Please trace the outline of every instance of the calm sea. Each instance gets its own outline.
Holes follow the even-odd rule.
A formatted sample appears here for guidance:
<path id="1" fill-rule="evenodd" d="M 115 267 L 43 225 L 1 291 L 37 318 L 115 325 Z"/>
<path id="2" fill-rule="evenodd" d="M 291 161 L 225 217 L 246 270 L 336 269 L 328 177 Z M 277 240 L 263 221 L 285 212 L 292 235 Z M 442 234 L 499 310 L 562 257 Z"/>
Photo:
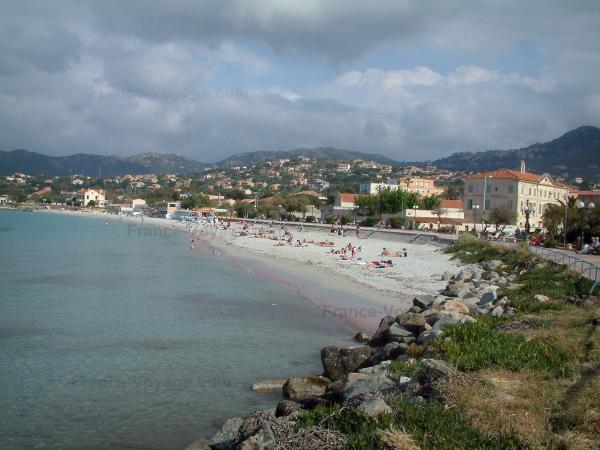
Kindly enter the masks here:
<path id="1" fill-rule="evenodd" d="M 347 343 L 351 329 L 344 322 L 325 317 L 318 308 L 286 286 L 266 282 L 228 260 L 201 250 L 190 255 L 188 237 L 144 225 L 112 221 L 109 227 L 98 218 L 38 213 L 0 211 L 0 448 L 123 449 L 178 449 L 201 436 L 211 435 L 228 417 L 242 415 L 249 410 L 274 406 L 277 397 L 251 392 L 251 384 L 259 379 L 321 372 L 318 350 L 325 345 Z"/>

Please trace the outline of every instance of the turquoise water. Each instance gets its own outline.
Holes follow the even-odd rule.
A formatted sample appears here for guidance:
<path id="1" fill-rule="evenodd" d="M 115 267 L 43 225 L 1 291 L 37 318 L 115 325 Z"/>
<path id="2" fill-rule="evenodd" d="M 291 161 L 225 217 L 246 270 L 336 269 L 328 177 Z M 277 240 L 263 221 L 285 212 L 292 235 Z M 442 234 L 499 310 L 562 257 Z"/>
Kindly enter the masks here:
<path id="1" fill-rule="evenodd" d="M 133 228 L 127 223 L 112 221 L 109 227 L 97 218 L 0 211 L 0 448 L 131 449 L 176 449 L 215 431 L 225 419 L 253 409 L 272 407 L 278 397 L 251 392 L 251 383 L 264 378 L 320 373 L 319 349 L 327 344 L 346 343 L 351 330 L 345 322 L 332 320 L 290 288 L 265 281 L 208 251 L 190 254 L 186 236 L 156 232 L 156 228 Z"/>

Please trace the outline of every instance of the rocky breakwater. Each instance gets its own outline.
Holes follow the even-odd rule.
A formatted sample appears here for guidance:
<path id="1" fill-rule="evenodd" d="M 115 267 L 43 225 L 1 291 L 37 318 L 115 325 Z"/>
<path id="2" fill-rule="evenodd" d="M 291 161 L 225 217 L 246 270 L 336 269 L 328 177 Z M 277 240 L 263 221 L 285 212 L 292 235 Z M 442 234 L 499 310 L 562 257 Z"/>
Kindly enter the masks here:
<path id="1" fill-rule="evenodd" d="M 297 415 L 321 405 L 339 404 L 357 409 L 370 416 L 375 417 L 392 411 L 388 401 L 395 396 L 404 396 L 408 401 L 422 402 L 428 399 L 443 400 L 438 390 L 439 383 L 458 374 L 457 370 L 443 359 L 428 345 L 444 337 L 444 331 L 448 326 L 476 321 L 481 315 L 500 316 L 514 313 L 504 297 L 498 295 L 503 286 L 510 287 L 514 276 L 502 270 L 502 261 L 490 261 L 482 267 L 454 274 L 437 274 L 432 276 L 448 281 L 446 288 L 438 296 L 426 295 L 416 296 L 410 309 L 401 315 L 384 317 L 375 333 L 361 345 L 349 347 L 330 346 L 321 349 L 321 359 L 324 371 L 320 376 L 293 377 L 282 383 L 272 383 L 282 393 L 283 399 L 271 410 L 253 412 L 243 417 L 228 420 L 213 438 L 192 444 L 188 449 L 294 449 L 317 448 L 331 449 L 344 448 L 346 437 L 339 432 L 318 426 L 300 429 L 295 426 Z M 365 336 L 358 333 L 355 339 L 364 340 Z"/>

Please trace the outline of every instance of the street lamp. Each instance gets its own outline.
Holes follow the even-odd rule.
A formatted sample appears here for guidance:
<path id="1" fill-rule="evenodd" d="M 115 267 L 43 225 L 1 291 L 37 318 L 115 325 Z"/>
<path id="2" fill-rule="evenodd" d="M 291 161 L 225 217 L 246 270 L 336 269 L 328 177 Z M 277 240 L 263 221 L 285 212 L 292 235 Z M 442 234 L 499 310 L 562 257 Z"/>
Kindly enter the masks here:
<path id="1" fill-rule="evenodd" d="M 576 206 L 580 211 L 582 215 L 581 239 L 580 246 L 580 251 L 584 251 L 584 236 L 585 218 L 586 208 L 588 211 L 595 208 L 595 203 L 591 202 L 586 205 L 583 201 L 579 201 Z"/>
<path id="2" fill-rule="evenodd" d="M 478 210 L 480 206 L 478 204 L 474 204 L 473 203 L 472 208 L 474 211 L 474 218 L 473 233 L 475 236 L 477 229 L 476 231 L 477 217 Z"/>
<path id="3" fill-rule="evenodd" d="M 529 245 L 529 241 L 530 225 L 529 218 L 530 220 L 530 215 L 532 211 L 530 207 L 529 206 L 529 201 L 527 201 L 525 206 L 523 207 L 522 211 L 525 216 L 525 240 L 527 244 L 528 247 Z"/>
<path id="4" fill-rule="evenodd" d="M 413 207 L 414 211 L 414 229 L 416 229 L 416 218 L 417 218 L 416 214 L 416 210 L 420 208 L 419 207 L 416 203 Z"/>

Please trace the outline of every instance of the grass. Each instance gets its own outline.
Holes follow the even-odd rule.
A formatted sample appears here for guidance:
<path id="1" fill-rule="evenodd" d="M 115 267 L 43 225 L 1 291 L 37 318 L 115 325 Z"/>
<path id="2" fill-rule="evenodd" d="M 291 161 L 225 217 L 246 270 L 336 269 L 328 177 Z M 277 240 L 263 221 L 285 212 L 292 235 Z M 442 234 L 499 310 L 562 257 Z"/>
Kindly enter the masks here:
<path id="1" fill-rule="evenodd" d="M 505 245 L 490 243 L 474 237 L 470 235 L 461 235 L 455 243 L 447 247 L 445 251 L 452 254 L 463 263 L 468 264 L 476 264 L 494 260 L 500 260 L 507 266 L 511 268 L 527 268 L 537 261 L 537 257 L 530 252 L 524 247 L 510 247 Z"/>
<path id="2" fill-rule="evenodd" d="M 419 368 L 417 363 L 406 361 L 393 361 L 390 365 L 388 369 L 388 373 L 398 376 L 402 376 L 411 377 L 417 373 Z"/>
<path id="3" fill-rule="evenodd" d="M 493 367 L 505 368 L 512 371 L 527 370 L 545 370 L 556 376 L 564 376 L 572 371 L 574 359 L 572 352 L 566 350 L 547 339 L 538 338 L 527 340 L 520 334 L 509 334 L 491 328 L 490 323 L 475 322 L 448 327 L 443 338 L 434 341 L 431 347 L 443 354 L 444 358 L 461 370 L 470 371 Z"/>
<path id="4" fill-rule="evenodd" d="M 464 409 L 459 407 L 447 408 L 441 404 L 433 401 L 421 403 L 412 402 L 401 396 L 387 399 L 394 413 L 375 419 L 367 416 L 355 408 L 335 406 L 331 407 L 320 407 L 297 416 L 297 427 L 322 426 L 340 431 L 348 436 L 348 449 L 389 449 L 382 439 L 385 435 L 394 434 L 402 437 L 403 442 L 409 441 L 423 449 L 464 449 L 468 448 L 487 449 L 518 449 L 527 448 L 526 443 L 510 430 L 493 435 L 474 427 Z"/>

